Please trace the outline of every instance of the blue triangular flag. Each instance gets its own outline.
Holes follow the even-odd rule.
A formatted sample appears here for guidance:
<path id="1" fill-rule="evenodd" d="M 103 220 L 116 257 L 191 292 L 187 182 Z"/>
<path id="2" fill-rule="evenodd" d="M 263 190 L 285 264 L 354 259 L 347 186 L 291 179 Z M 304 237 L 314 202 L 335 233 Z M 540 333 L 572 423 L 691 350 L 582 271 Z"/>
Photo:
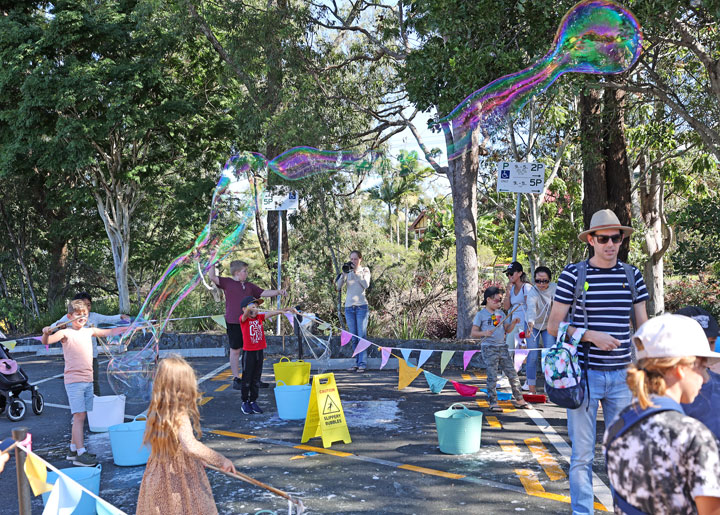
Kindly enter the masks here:
<path id="1" fill-rule="evenodd" d="M 432 393 L 439 394 L 442 390 L 447 382 L 447 380 L 441 377 L 431 373 L 427 371 L 423 371 L 430 390 Z"/>
<path id="2" fill-rule="evenodd" d="M 412 351 L 414 349 L 400 349 L 402 355 L 405 361 L 409 363 L 409 359 Z"/>
<path id="3" fill-rule="evenodd" d="M 418 363 L 417 367 L 420 368 L 426 362 L 433 352 L 433 350 L 420 350 L 420 355 L 418 359 Z"/>

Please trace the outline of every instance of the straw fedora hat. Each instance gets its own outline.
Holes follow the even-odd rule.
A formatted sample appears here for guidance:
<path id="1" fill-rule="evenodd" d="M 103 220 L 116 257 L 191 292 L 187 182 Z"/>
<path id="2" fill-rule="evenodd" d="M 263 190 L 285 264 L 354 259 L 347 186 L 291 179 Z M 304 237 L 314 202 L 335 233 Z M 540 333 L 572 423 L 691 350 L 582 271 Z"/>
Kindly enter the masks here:
<path id="1" fill-rule="evenodd" d="M 618 229 L 627 236 L 631 235 L 634 230 L 630 227 L 621 225 L 619 219 L 613 211 L 609 209 L 606 209 L 595 212 L 592 216 L 589 229 L 580 233 L 578 236 L 579 240 L 588 243 L 588 236 L 592 233 L 599 230 L 614 229 Z"/>

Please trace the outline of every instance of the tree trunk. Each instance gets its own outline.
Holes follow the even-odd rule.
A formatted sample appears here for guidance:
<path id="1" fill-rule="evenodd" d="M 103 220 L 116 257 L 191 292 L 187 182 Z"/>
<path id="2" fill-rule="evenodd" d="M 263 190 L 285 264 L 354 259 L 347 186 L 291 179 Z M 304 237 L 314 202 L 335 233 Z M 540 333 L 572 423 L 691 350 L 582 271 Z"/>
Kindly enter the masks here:
<path id="1" fill-rule="evenodd" d="M 472 327 L 472 322 L 477 310 L 478 288 L 477 253 L 477 178 L 479 167 L 479 157 L 478 130 L 472 133 L 471 145 L 467 152 L 449 163 L 448 170 L 452 193 L 456 246 L 457 308 L 458 317 L 457 330 L 457 338 L 469 338 Z"/>
<path id="2" fill-rule="evenodd" d="M 589 227 L 592 216 L 596 211 L 607 208 L 608 202 L 606 184 L 606 173 L 603 149 L 601 120 L 602 104 L 601 91 L 594 89 L 590 89 L 580 93 L 580 119 L 581 149 L 584 179 L 583 190 L 584 194 L 583 203 L 583 219 L 585 228 Z"/>
<path id="3" fill-rule="evenodd" d="M 406 199 L 405 204 L 404 214 L 405 216 L 405 246 L 406 250 L 407 250 L 409 246 L 408 241 L 408 228 L 409 224 L 408 217 L 408 203 Z"/>
<path id="4" fill-rule="evenodd" d="M 25 238 L 20 235 L 21 233 L 16 234 L 12 229 L 9 218 L 5 210 L 4 204 L 0 202 L 0 214 L 2 214 L 3 220 L 7 230 L 8 237 L 15 251 L 18 266 L 22 275 L 27 283 L 29 292 L 32 302 L 33 317 L 39 317 L 39 308 L 37 300 L 28 267 L 23 256 L 25 247 Z"/>
<path id="5" fill-rule="evenodd" d="M 67 272 L 68 248 L 68 242 L 67 237 L 50 237 L 50 260 L 47 299 L 48 307 L 51 311 L 58 302 L 64 302 Z"/>
<path id="6" fill-rule="evenodd" d="M 605 89 L 604 99 L 603 124 L 606 132 L 604 153 L 605 157 L 606 185 L 608 207 L 616 214 L 623 225 L 631 226 L 632 215 L 631 206 L 631 184 L 624 125 L 624 102 L 625 92 L 620 90 Z M 630 242 L 627 238 L 621 246 L 618 256 L 620 260 L 627 261 L 630 246 Z"/>

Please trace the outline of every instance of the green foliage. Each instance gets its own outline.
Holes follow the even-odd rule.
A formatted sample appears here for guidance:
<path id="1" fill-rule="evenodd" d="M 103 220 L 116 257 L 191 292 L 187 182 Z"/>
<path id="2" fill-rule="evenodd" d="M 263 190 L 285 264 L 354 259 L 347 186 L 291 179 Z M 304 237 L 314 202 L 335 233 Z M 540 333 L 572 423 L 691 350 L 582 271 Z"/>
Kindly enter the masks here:
<path id="1" fill-rule="evenodd" d="M 685 203 L 682 209 L 674 213 L 670 223 L 675 227 L 677 238 L 677 246 L 671 257 L 676 273 L 689 274 L 695 274 L 707 271 L 709 266 L 715 263 L 720 252 L 720 217 L 718 217 L 720 202 L 717 198 L 707 198 L 699 201 L 690 201 Z"/>
<path id="2" fill-rule="evenodd" d="M 665 292 L 665 308 L 667 312 L 673 312 L 683 307 L 694 305 L 704 308 L 717 318 L 720 319 L 720 284 L 716 279 L 700 280 L 696 280 L 685 278 L 673 281 L 667 281 Z"/>

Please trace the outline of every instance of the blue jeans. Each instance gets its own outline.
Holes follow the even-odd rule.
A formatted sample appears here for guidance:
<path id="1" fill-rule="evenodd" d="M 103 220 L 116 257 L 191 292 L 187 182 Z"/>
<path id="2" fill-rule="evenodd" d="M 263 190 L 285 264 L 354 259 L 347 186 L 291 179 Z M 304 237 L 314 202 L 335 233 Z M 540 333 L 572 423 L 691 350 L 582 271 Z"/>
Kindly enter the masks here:
<path id="1" fill-rule="evenodd" d="M 528 349 L 547 348 L 551 347 L 556 341 L 555 337 L 549 334 L 548 330 L 543 330 L 533 329 L 531 337 L 527 339 L 527 345 Z M 537 351 L 531 352 L 528 354 L 526 371 L 528 385 L 536 385 L 537 365 L 541 358 L 541 352 Z"/>
<path id="2" fill-rule="evenodd" d="M 368 304 L 364 305 L 345 307 L 345 316 L 349 332 L 362 338 L 366 338 L 369 315 Z M 362 351 L 356 355 L 356 367 L 366 368 L 366 362 L 367 351 Z M 351 341 L 354 350 L 357 345 L 359 340 L 354 336 Z"/>
<path id="3" fill-rule="evenodd" d="M 589 399 L 585 390 L 586 399 L 578 409 L 567 409 L 567 418 L 569 434 L 572 444 L 571 461 L 569 475 L 572 514 L 593 514 L 594 498 L 592 480 L 592 471 L 596 440 L 596 425 L 598 402 L 602 403 L 605 425 L 609 426 L 613 420 L 632 400 L 631 393 L 626 383 L 626 370 L 602 371 L 589 369 L 588 376 L 590 393 Z"/>

